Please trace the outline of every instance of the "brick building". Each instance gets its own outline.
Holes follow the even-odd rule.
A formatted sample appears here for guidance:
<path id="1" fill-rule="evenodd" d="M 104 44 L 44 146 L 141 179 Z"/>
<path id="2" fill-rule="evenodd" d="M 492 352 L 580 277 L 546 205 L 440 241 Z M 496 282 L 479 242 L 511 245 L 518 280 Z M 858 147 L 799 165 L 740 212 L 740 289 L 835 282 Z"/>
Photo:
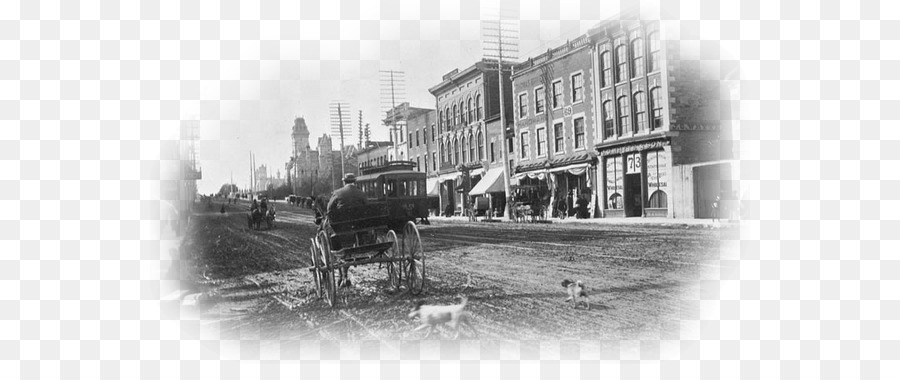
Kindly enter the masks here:
<path id="1" fill-rule="evenodd" d="M 515 143 L 511 155 L 516 163 L 513 173 L 514 193 L 518 201 L 541 207 L 547 216 L 574 216 L 578 199 L 583 199 L 585 210 L 593 210 L 596 203 L 596 153 L 593 148 L 595 140 L 594 82 L 590 79 L 594 73 L 591 56 L 591 40 L 586 34 L 515 66 L 512 77 L 515 130 Z M 565 211 L 559 211 L 561 202 L 565 205 Z"/>
<path id="2" fill-rule="evenodd" d="M 489 121 L 498 119 L 502 108 L 506 114 L 507 118 L 511 116 L 511 102 L 507 101 L 503 108 L 500 103 L 498 68 L 497 61 L 482 60 L 461 71 L 456 69 L 443 76 L 441 82 L 428 90 L 435 96 L 437 110 L 436 137 L 436 157 L 438 161 L 436 175 L 428 181 L 429 192 L 439 194 L 441 211 L 449 207 L 459 214 L 469 201 L 468 193 L 486 173 L 485 161 L 492 156 L 499 158 L 499 154 L 491 154 L 490 147 L 500 148 L 502 136 L 498 123 L 493 124 L 499 128 L 489 129 Z M 507 100 L 511 95 L 511 87 L 509 75 L 505 74 L 510 65 L 504 64 L 504 96 Z"/>
<path id="3" fill-rule="evenodd" d="M 719 83 L 712 71 L 703 69 L 703 62 L 694 57 L 681 56 L 677 42 L 664 42 L 664 30 L 660 30 L 658 22 L 643 22 L 635 20 L 611 20 L 598 24 L 587 33 L 592 42 L 592 58 L 595 69 L 594 82 L 595 114 L 600 115 L 595 149 L 599 157 L 598 176 L 604 184 L 599 194 L 603 217 L 657 216 L 662 217 L 694 218 L 711 216 L 710 206 L 720 191 L 727 190 L 729 181 L 721 181 L 720 173 L 728 171 L 728 159 L 732 159 L 730 149 L 721 149 L 720 144 L 729 137 L 721 134 Z"/>

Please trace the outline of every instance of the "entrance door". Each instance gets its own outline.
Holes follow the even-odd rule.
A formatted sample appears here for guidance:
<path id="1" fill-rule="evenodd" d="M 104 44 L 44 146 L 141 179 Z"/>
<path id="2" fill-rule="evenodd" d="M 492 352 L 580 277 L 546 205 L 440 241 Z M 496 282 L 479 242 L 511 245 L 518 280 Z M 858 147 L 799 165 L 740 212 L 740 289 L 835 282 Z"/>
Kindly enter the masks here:
<path id="1" fill-rule="evenodd" d="M 712 205 L 715 201 L 716 196 L 720 196 L 724 199 L 728 199 L 732 189 L 732 184 L 730 180 L 730 165 L 723 163 L 697 167 L 693 168 L 695 213 L 695 218 L 712 218 L 716 215 Z M 727 214 L 723 203 L 720 211 L 720 217 Z"/>
<path id="2" fill-rule="evenodd" d="M 629 174 L 625 175 L 625 195 L 624 197 L 626 216 L 642 216 L 642 203 L 641 180 L 641 173 L 636 173 L 634 174 Z"/>

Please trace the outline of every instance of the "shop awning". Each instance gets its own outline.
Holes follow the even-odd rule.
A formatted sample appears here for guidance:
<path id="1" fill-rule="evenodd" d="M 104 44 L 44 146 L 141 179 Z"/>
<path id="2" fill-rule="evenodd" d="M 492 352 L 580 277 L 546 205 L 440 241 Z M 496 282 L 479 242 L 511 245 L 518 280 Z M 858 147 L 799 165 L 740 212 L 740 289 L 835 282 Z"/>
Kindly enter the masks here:
<path id="1" fill-rule="evenodd" d="M 503 173 L 503 167 L 489 169 L 485 175 L 473 188 L 469 193 L 471 195 L 481 195 L 494 192 L 504 192 Z"/>
<path id="2" fill-rule="evenodd" d="M 439 186 L 438 178 L 430 178 L 426 179 L 426 184 L 427 194 L 430 195 L 439 195 Z"/>
<path id="3" fill-rule="evenodd" d="M 589 166 L 586 162 L 581 164 L 570 165 L 562 167 L 550 169 L 550 173 L 555 173 L 565 171 L 571 174 L 576 175 L 580 175 L 585 173 Z"/>

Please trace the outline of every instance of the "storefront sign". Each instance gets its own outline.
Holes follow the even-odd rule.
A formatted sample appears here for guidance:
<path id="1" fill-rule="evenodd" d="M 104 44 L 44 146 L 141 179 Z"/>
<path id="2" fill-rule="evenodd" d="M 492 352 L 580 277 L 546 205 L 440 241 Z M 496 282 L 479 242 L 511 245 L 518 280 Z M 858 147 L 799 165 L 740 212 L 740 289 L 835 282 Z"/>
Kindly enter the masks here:
<path id="1" fill-rule="evenodd" d="M 618 157 L 611 157 L 606 159 L 606 186 L 608 194 L 618 193 L 621 194 L 623 190 L 622 169 L 622 160 Z"/>
<path id="2" fill-rule="evenodd" d="M 646 157 L 647 175 L 647 183 L 649 189 L 662 189 L 664 190 L 667 185 L 667 178 L 668 158 L 664 151 L 653 151 L 647 153 Z"/>

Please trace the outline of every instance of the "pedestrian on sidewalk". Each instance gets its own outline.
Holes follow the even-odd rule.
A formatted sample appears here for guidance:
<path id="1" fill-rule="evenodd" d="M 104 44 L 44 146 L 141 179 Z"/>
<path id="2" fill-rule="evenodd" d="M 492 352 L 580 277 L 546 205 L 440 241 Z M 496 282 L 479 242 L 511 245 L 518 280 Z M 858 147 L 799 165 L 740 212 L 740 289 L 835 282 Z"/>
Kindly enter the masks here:
<path id="1" fill-rule="evenodd" d="M 561 198 L 557 203 L 558 215 L 560 219 L 565 219 L 567 212 L 567 199 L 565 198 Z"/>
<path id="2" fill-rule="evenodd" d="M 715 222 L 720 220 L 719 210 L 721 205 L 721 196 L 717 195 L 715 200 L 712 205 L 713 211 L 713 221 Z"/>

